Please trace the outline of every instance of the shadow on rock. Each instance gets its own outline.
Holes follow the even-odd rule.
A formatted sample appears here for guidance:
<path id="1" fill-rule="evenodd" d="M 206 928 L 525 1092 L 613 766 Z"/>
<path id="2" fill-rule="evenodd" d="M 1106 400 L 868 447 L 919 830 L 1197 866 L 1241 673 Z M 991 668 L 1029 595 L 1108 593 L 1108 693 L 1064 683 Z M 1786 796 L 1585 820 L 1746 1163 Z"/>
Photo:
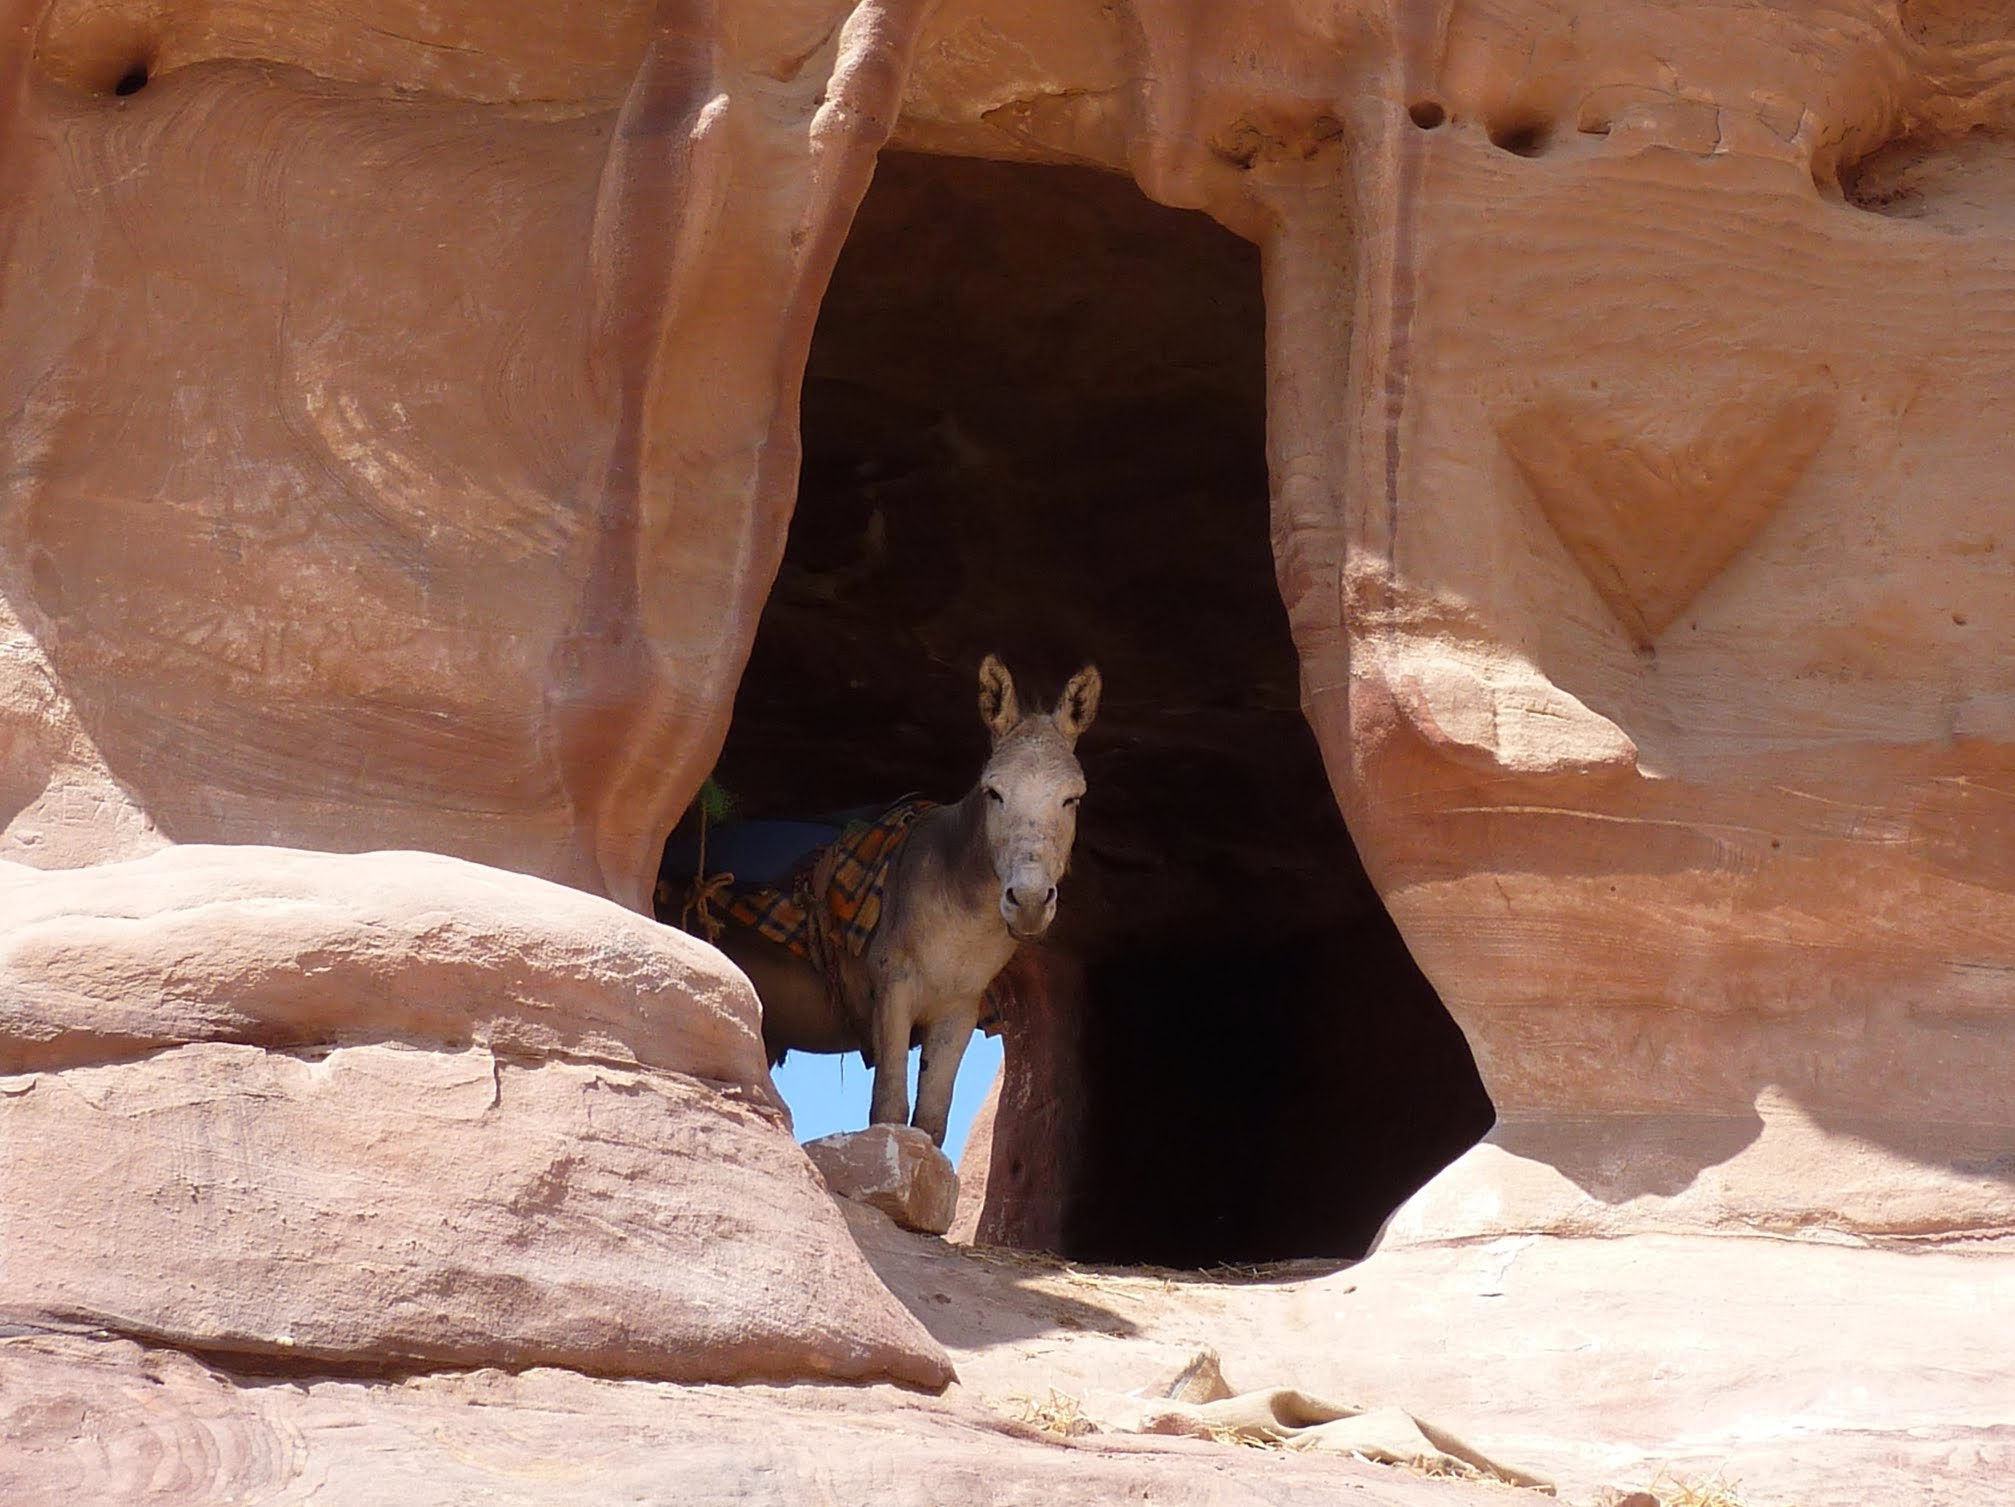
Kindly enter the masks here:
<path id="1" fill-rule="evenodd" d="M 1051 1257 L 990 1250 L 985 1253 L 901 1230 L 882 1213 L 858 1204 L 841 1204 L 860 1251 L 881 1281 L 939 1343 L 956 1353 L 1063 1331 L 1131 1338 L 1139 1326 L 1097 1300 L 1097 1277 L 1081 1275 L 1085 1297 L 1056 1292 L 1043 1278 L 1071 1278 L 1072 1270 Z"/>
<path id="2" fill-rule="evenodd" d="M 1630 1119 L 1608 1116 L 1502 1120 L 1485 1139 L 1512 1155 L 1548 1165 L 1604 1204 L 1619 1205 L 1643 1196 L 1672 1197 L 1687 1191 L 1704 1170 L 1732 1159 L 1756 1141 L 1763 1129 L 1763 1120 L 1753 1108 L 1742 1112 L 1714 1115 L 1661 1115 Z"/>

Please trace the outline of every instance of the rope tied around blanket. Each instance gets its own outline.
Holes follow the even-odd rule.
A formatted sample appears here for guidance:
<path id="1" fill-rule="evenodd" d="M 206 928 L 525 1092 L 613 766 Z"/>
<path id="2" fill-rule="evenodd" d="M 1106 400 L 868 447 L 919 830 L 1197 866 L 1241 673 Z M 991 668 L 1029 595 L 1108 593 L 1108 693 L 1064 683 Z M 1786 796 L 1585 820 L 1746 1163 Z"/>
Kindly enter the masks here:
<path id="1" fill-rule="evenodd" d="M 710 944 L 717 946 L 726 927 L 725 920 L 714 915 L 712 907 L 717 904 L 726 909 L 736 876 L 728 870 L 709 875 L 707 871 L 707 847 L 710 825 L 717 805 L 725 813 L 732 801 L 710 776 L 703 783 L 697 803 L 699 808 L 699 836 L 694 878 L 681 908 L 678 923 L 679 929 L 695 935 L 694 926 L 696 921 Z"/>

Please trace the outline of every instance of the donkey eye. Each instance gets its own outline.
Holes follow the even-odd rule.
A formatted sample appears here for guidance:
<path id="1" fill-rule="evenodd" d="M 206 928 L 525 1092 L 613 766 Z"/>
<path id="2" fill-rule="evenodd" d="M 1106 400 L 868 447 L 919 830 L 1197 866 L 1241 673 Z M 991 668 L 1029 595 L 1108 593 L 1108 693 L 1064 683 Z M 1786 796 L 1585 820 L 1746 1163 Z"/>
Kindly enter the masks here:
<path id="1" fill-rule="evenodd" d="M 990 786 L 985 788 L 985 793 L 989 800 L 997 804 L 1004 804 L 1004 798 L 1000 791 Z"/>

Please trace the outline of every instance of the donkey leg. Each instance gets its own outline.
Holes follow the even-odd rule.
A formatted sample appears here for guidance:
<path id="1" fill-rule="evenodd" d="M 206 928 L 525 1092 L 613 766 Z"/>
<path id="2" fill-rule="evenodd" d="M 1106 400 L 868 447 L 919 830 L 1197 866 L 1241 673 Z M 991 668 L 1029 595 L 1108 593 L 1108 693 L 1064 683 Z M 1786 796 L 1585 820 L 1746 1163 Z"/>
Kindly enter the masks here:
<path id="1" fill-rule="evenodd" d="M 872 1025 L 875 1045 L 874 1084 L 871 1102 L 870 1124 L 907 1124 L 909 1119 L 908 1078 L 909 1049 L 917 996 L 914 983 L 903 975 L 887 978 L 876 992 Z"/>
<path id="2" fill-rule="evenodd" d="M 969 1007 L 958 1008 L 931 1023 L 925 1028 L 914 1125 L 930 1134 L 936 1145 L 943 1147 L 957 1071 L 978 1021 L 979 1007 L 976 1001 Z"/>

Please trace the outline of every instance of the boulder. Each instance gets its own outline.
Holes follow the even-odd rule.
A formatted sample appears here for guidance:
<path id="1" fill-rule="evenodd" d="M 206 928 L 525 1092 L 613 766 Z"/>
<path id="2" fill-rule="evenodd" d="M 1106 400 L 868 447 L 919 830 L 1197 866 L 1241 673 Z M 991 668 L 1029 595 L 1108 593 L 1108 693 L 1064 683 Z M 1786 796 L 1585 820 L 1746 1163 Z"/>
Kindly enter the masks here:
<path id="1" fill-rule="evenodd" d="M 951 1379 L 949 1360 L 867 1269 L 790 1130 L 765 1069 L 747 982 L 711 948 L 596 899 L 532 878 L 422 854 L 335 856 L 190 847 L 85 872 L 0 883 L 7 915 L 0 1075 L 0 1313 L 7 1322 L 82 1324 L 198 1350 L 259 1355 L 262 1364 L 382 1369 L 560 1364 L 587 1372 L 695 1380 L 857 1379 L 939 1387 Z"/>
<path id="2" fill-rule="evenodd" d="M 718 1083 L 780 1112 L 761 1047 L 759 1008 L 739 972 L 695 939 L 575 890 L 427 852 L 337 855 L 286 849 L 189 845 L 125 863 L 53 872 L 0 863 L 0 1073 L 129 1061 L 181 1042 L 228 1041 L 277 1049 L 390 1040 L 486 1046 L 513 1058 L 558 1056 L 668 1069 Z"/>
<path id="3" fill-rule="evenodd" d="M 860 1131 L 835 1134 L 806 1143 L 804 1149 L 834 1195 L 879 1209 L 905 1229 L 940 1236 L 951 1228 L 959 1203 L 959 1179 L 951 1163 L 926 1132 L 911 1126 L 877 1124 Z"/>

